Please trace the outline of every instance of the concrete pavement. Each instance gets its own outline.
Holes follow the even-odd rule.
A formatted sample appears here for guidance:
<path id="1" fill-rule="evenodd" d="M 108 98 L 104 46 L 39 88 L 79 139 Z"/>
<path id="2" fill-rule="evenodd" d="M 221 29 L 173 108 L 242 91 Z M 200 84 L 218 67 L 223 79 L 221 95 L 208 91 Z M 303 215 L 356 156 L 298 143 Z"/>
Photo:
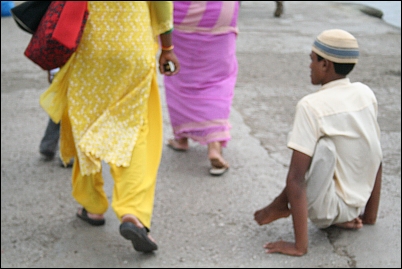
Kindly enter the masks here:
<path id="1" fill-rule="evenodd" d="M 77 205 L 71 195 L 70 170 L 59 167 L 58 161 L 42 162 L 37 149 L 47 123 L 47 115 L 39 106 L 39 96 L 48 87 L 46 73 L 22 55 L 31 36 L 18 28 L 11 17 L 1 17 L 1 267 L 73 267 L 214 268 L 231 267 L 235 268 L 292 267 L 356 268 L 401 267 L 401 30 L 363 12 L 359 6 L 324 1 L 314 2 L 306 1 L 284 2 L 284 16 L 274 19 L 275 2 L 265 1 L 243 1 L 240 9 L 238 45 L 239 74 L 231 115 L 232 139 L 224 153 L 232 167 L 223 177 L 209 177 L 206 147 L 190 142 L 191 150 L 182 154 L 164 147 L 158 179 L 151 235 L 158 241 L 159 250 L 152 254 L 142 254 L 134 251 L 130 242 L 120 236 L 118 230 L 119 223 L 111 208 L 106 214 L 106 225 L 102 227 L 91 227 L 75 217 Z M 384 157 L 383 184 L 379 216 L 377 225 L 364 227 L 358 231 L 347 231 L 334 228 L 320 230 L 309 223 L 310 252 L 302 257 L 293 257 L 277 254 L 265 254 L 262 246 L 265 242 L 279 239 L 294 240 L 291 218 L 279 220 L 269 225 L 259 226 L 253 221 L 253 212 L 270 202 L 284 187 L 291 151 L 286 148 L 286 136 L 291 127 L 296 103 L 301 97 L 316 90 L 309 82 L 309 54 L 314 37 L 322 31 L 331 28 L 340 28 L 351 32 L 358 40 L 361 52 L 359 63 L 350 76 L 351 80 L 364 82 L 374 90 L 379 103 L 379 119 Z M 172 135 L 165 102 L 163 84 L 160 83 L 164 114 L 164 141 Z M 110 196 L 113 183 L 106 164 L 104 169 L 105 187 Z"/>

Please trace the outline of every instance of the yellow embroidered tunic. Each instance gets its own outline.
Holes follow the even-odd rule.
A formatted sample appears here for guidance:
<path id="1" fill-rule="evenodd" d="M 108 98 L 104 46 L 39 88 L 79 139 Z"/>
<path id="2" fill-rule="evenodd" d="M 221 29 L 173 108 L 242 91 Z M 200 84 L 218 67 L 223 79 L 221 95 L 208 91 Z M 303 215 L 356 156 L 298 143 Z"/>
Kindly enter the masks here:
<path id="1" fill-rule="evenodd" d="M 172 1 L 88 1 L 88 7 L 89 15 L 81 41 L 77 50 L 56 76 L 50 87 L 41 97 L 41 105 L 55 122 L 62 120 L 60 151 L 63 161 L 67 162 L 72 157 L 78 158 L 82 175 L 89 175 L 101 171 L 101 160 L 120 166 L 127 167 L 130 162 L 133 149 L 135 145 L 139 129 L 146 117 L 148 100 L 152 85 L 152 80 L 156 78 L 156 69 L 157 35 L 172 29 Z"/>

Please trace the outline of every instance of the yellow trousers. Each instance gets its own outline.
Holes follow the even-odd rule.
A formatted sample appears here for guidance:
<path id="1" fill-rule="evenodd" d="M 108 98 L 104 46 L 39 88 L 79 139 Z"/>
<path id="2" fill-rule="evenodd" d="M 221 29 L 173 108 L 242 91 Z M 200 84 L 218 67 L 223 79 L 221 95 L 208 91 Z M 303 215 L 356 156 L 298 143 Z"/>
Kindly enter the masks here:
<path id="1" fill-rule="evenodd" d="M 154 196 L 156 184 L 157 174 L 162 153 L 162 141 L 163 135 L 161 106 L 156 76 L 152 82 L 151 90 L 148 105 L 148 118 L 141 128 L 138 139 L 133 151 L 130 165 L 127 167 L 120 167 L 110 164 L 110 171 L 114 181 L 114 185 L 112 199 L 112 207 L 119 220 L 126 214 L 133 214 L 141 221 L 144 226 L 150 229 L 154 202 Z M 78 158 L 75 158 L 72 175 L 72 194 L 76 201 L 84 207 L 88 212 L 96 214 L 104 214 L 108 208 L 108 199 L 103 187 L 104 183 L 102 171 L 88 176 L 81 175 Z"/>

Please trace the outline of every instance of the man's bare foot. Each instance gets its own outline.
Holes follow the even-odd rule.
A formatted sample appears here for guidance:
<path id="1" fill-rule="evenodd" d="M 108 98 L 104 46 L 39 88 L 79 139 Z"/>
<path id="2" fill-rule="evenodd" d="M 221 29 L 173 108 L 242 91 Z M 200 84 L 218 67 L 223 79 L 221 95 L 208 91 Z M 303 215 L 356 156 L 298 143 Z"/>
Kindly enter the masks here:
<path id="1" fill-rule="evenodd" d="M 169 139 L 168 142 L 168 146 L 173 149 L 177 151 L 184 151 L 188 150 L 188 139 L 186 138 L 183 138 L 179 139 Z"/>
<path id="2" fill-rule="evenodd" d="M 216 141 L 208 144 L 208 157 L 211 163 L 211 166 L 215 168 L 228 168 L 229 166 L 227 162 L 224 159 L 222 155 L 222 150 L 221 143 L 217 141 Z"/>
<path id="3" fill-rule="evenodd" d="M 259 225 L 263 225 L 268 224 L 278 219 L 288 217 L 290 214 L 290 210 L 286 205 L 282 207 L 277 206 L 272 203 L 267 206 L 261 209 L 256 211 L 254 214 L 254 219 Z"/>
<path id="4" fill-rule="evenodd" d="M 334 224 L 334 226 L 336 226 L 345 229 L 351 229 L 355 230 L 360 229 L 363 227 L 363 223 L 361 219 L 359 217 L 350 221 L 341 223 Z"/>

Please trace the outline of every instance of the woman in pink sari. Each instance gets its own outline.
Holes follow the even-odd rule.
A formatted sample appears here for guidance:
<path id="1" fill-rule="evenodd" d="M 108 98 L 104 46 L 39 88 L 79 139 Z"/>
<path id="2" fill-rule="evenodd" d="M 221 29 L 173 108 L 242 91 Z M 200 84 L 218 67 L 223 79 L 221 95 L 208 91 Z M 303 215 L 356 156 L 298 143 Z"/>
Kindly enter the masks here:
<path id="1" fill-rule="evenodd" d="M 188 151 L 188 138 L 203 145 L 208 145 L 208 157 L 212 166 L 209 171 L 211 175 L 221 175 L 228 170 L 229 165 L 222 155 L 222 148 L 227 146 L 227 142 L 231 139 L 229 118 L 238 70 L 238 65 L 236 55 L 236 40 L 238 32 L 237 23 L 239 8 L 239 1 L 174 1 L 174 21 L 173 42 L 175 46 L 175 52 L 181 64 L 180 73 L 175 76 L 164 77 L 165 94 L 171 123 L 174 135 L 174 139 L 169 139 L 168 146 L 178 151 Z"/>

